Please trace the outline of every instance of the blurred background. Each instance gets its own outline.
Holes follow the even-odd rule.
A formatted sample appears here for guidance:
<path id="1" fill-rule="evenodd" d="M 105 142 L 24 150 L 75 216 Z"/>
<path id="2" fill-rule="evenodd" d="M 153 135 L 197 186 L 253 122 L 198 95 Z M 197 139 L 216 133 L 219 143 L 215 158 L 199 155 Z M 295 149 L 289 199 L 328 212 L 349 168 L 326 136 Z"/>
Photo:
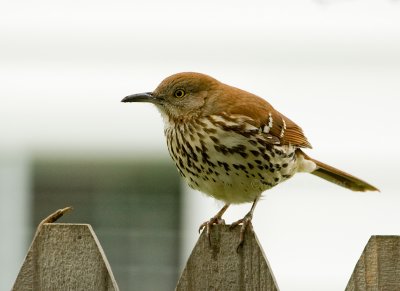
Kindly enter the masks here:
<path id="1" fill-rule="evenodd" d="M 314 148 L 306 152 L 314 157 L 360 177 L 380 188 L 381 193 L 353 193 L 310 175 L 299 175 L 266 193 L 256 209 L 253 224 L 281 290 L 343 290 L 370 235 L 377 234 L 400 235 L 400 196 L 398 192 L 399 137 L 400 59 L 400 1 L 368 0 L 200 1 L 50 1 L 5 1 L 0 3 L 0 275 L 0 290 L 9 290 L 15 279 L 39 221 L 56 209 L 71 205 L 76 209 L 60 221 L 92 224 L 106 253 L 121 290 L 172 290 L 186 260 L 198 237 L 197 226 L 216 213 L 221 204 L 187 188 L 179 177 L 168 155 L 160 114 L 149 104 L 123 104 L 119 101 L 128 94 L 153 90 L 164 77 L 180 71 L 196 71 L 206 73 L 222 81 L 264 97 L 279 110 L 302 126 Z M 227 223 L 241 218 L 250 208 L 250 204 L 231 207 L 226 214 Z"/>

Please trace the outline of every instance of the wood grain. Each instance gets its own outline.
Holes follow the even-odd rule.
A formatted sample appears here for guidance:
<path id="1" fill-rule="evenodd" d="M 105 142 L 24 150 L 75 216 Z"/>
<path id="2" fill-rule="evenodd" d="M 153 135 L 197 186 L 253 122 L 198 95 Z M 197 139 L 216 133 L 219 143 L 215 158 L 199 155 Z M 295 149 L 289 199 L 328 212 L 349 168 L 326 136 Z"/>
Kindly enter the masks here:
<path id="1" fill-rule="evenodd" d="M 357 263 L 345 291 L 357 291 L 366 290 L 371 291 L 375 290 L 384 291 L 393 291 L 400 290 L 400 236 L 371 236 L 360 258 Z"/>
<path id="2" fill-rule="evenodd" d="M 238 290 L 279 290 L 266 258 L 254 233 L 248 228 L 245 234 L 245 241 L 243 246 L 237 253 L 236 250 L 239 239 L 239 226 L 232 230 L 226 225 L 218 225 L 211 228 L 211 247 L 204 231 L 201 235 L 192 252 L 189 258 L 177 285 L 176 290 L 216 290 L 220 291 L 227 290 L 233 291 Z"/>
<path id="3" fill-rule="evenodd" d="M 44 223 L 38 230 L 33 241 L 13 287 L 12 291 L 43 290 L 92 290 L 117 291 L 118 287 L 114 278 L 110 267 L 98 240 L 90 225 L 86 224 L 54 224 Z"/>

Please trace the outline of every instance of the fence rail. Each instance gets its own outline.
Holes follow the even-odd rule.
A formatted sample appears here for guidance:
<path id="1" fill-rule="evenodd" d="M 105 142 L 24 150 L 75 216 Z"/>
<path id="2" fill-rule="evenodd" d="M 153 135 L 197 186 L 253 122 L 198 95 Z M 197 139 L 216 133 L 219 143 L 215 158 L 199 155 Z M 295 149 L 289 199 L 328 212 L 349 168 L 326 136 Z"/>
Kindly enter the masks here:
<path id="1" fill-rule="evenodd" d="M 377 290 L 400 290 L 400 236 L 371 236 L 360 258 L 357 263 L 345 291 Z"/>
<path id="2" fill-rule="evenodd" d="M 14 291 L 39 290 L 96 290 L 118 291 L 118 287 L 108 262 L 100 244 L 91 226 L 87 224 L 67 224 L 51 223 L 70 209 L 66 208 L 57 211 L 41 222 L 12 289 Z M 250 230 L 246 230 L 246 238 L 243 246 L 238 253 L 236 247 L 239 229 L 230 230 L 228 226 L 220 225 L 212 228 L 211 237 L 211 244 L 203 231 L 189 258 L 176 287 L 177 291 L 186 290 L 261 290 L 274 291 L 279 289 L 265 255 L 254 233 Z M 345 291 L 400 290 L 400 236 L 372 236 L 368 242 L 357 263 Z"/>
<path id="3" fill-rule="evenodd" d="M 176 288 L 177 291 L 191 290 L 278 290 L 278 288 L 265 255 L 253 231 L 247 228 L 245 235 L 245 240 L 243 245 L 237 252 L 237 247 L 240 229 L 239 226 L 231 231 L 228 225 L 218 225 L 212 227 L 211 238 L 211 245 L 205 232 L 203 232 L 195 246 L 189 258 Z"/>
<path id="4" fill-rule="evenodd" d="M 14 291 L 41 290 L 96 290 L 119 291 L 118 287 L 106 258 L 98 240 L 91 226 L 87 224 L 57 224 L 44 223 L 36 234 L 33 242 L 30 248 L 12 289 Z"/>

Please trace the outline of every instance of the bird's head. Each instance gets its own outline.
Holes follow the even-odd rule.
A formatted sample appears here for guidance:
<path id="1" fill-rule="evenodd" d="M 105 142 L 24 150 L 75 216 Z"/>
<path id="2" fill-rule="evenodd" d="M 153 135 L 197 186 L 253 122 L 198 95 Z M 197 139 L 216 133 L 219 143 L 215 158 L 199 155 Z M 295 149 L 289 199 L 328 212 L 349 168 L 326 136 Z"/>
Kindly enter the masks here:
<path id="1" fill-rule="evenodd" d="M 185 72 L 172 75 L 163 80 L 153 92 L 142 93 L 130 95 L 124 98 L 121 102 L 149 102 L 155 104 L 161 112 L 170 118 L 177 120 L 181 120 L 200 115 L 209 101 L 209 97 L 215 95 L 221 83 L 209 76 L 199 73 Z"/>

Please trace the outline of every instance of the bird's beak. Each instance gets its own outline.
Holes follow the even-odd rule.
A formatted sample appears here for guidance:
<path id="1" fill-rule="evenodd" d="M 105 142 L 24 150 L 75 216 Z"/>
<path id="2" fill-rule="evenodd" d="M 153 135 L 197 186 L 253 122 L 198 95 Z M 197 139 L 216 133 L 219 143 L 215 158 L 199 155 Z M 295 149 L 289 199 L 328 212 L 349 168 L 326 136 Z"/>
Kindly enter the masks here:
<path id="1" fill-rule="evenodd" d="M 151 93 L 153 92 L 148 92 L 144 93 L 140 93 L 127 96 L 120 101 L 125 103 L 128 102 L 144 102 L 157 103 L 158 99 Z"/>

